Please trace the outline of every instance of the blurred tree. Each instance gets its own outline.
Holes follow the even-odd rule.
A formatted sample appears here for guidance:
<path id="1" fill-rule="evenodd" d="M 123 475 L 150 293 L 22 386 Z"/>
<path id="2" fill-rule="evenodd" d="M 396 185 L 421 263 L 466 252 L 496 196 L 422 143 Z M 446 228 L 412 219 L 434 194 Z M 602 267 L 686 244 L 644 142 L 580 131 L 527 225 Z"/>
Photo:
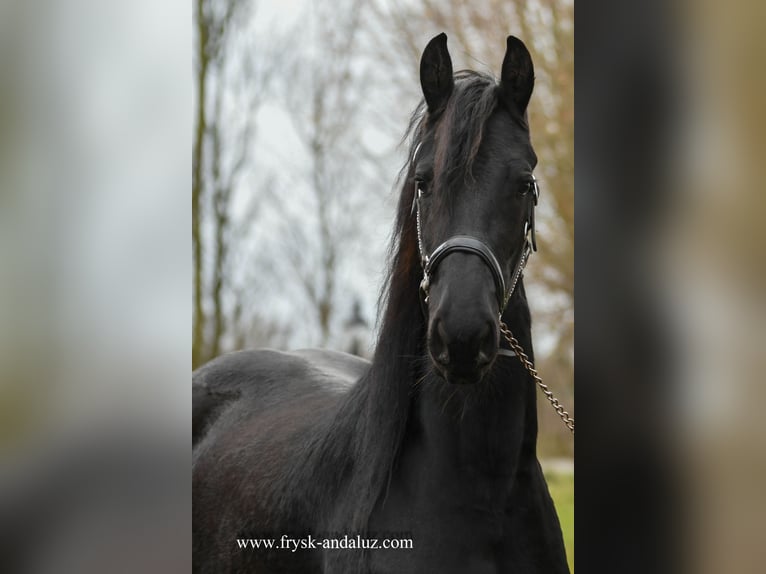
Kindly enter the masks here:
<path id="1" fill-rule="evenodd" d="M 357 299 L 352 306 L 351 314 L 345 322 L 343 326 L 345 342 L 341 347 L 343 351 L 355 355 L 366 358 L 370 358 L 370 327 L 363 315 L 360 303 Z"/>
<path id="2" fill-rule="evenodd" d="M 242 238 L 253 218 L 250 209 L 245 210 L 246 216 L 237 218 L 233 212 L 233 193 L 249 160 L 256 108 L 261 103 L 270 68 L 263 59 L 258 60 L 237 41 L 238 24 L 248 20 L 251 3 L 245 0 L 196 0 L 194 13 L 195 29 L 194 45 L 195 67 L 195 112 L 193 136 L 192 221 L 193 268 L 193 325 L 192 364 L 194 368 L 220 353 L 225 334 L 237 339 L 242 339 L 243 305 L 241 299 L 243 290 L 236 285 L 236 275 L 231 267 L 231 249 L 243 244 Z M 237 109 L 236 121 L 232 121 L 232 107 Z"/>
<path id="3" fill-rule="evenodd" d="M 366 160 L 359 155 L 360 107 L 366 95 L 366 85 L 359 70 L 358 39 L 363 30 L 360 0 L 350 0 L 340 10 L 338 5 L 315 3 L 311 5 L 309 20 L 300 20 L 300 35 L 313 41 L 309 52 L 294 52 L 289 75 L 291 80 L 285 95 L 293 127 L 307 154 L 309 170 L 290 170 L 300 174 L 300 182 L 287 182 L 294 199 L 299 188 L 307 191 L 303 210 L 293 210 L 282 194 L 273 199 L 282 221 L 281 250 L 289 264 L 286 274 L 290 281 L 298 280 L 319 333 L 318 345 L 323 346 L 330 344 L 341 322 L 337 311 L 343 263 L 349 256 L 352 245 L 359 238 L 365 198 L 362 163 Z"/>

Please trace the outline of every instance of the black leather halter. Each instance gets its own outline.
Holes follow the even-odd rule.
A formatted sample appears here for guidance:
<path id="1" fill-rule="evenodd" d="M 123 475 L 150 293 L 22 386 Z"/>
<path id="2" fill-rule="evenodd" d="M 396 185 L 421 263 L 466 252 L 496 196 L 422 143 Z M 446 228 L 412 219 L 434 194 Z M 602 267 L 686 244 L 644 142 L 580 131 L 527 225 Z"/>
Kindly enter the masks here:
<path id="1" fill-rule="evenodd" d="M 425 285 L 421 284 L 421 288 L 427 291 L 430 278 L 442 260 L 451 253 L 460 252 L 478 255 L 489 268 L 492 273 L 498 300 L 499 308 L 504 307 L 506 290 L 505 281 L 501 267 L 496 257 L 489 246 L 477 238 L 466 235 L 457 235 L 451 237 L 438 246 L 426 259 L 423 267 Z"/>
<path id="2" fill-rule="evenodd" d="M 467 235 L 457 235 L 450 237 L 433 250 L 430 255 L 426 255 L 421 230 L 421 189 L 416 189 L 413 201 L 413 210 L 416 214 L 418 245 L 423 271 L 423 278 L 420 285 L 421 297 L 421 305 L 424 315 L 428 316 L 428 301 L 431 279 L 438 266 L 450 253 L 457 252 L 469 253 L 479 256 L 491 271 L 495 285 L 498 302 L 499 314 L 501 316 L 522 274 L 531 253 L 536 250 L 534 215 L 534 207 L 538 204 L 539 192 L 539 187 L 533 175 L 532 187 L 533 197 L 528 203 L 529 207 L 524 226 L 524 242 L 521 253 L 511 277 L 510 287 L 506 288 L 505 278 L 501 267 L 496 256 L 488 245 L 475 237 Z"/>

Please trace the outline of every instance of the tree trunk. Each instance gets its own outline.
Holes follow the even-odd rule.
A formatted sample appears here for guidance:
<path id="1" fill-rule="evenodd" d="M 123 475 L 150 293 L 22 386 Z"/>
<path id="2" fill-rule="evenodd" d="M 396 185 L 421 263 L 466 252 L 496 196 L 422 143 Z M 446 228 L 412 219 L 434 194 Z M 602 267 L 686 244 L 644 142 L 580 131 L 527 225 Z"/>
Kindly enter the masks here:
<path id="1" fill-rule="evenodd" d="M 208 32 L 203 10 L 204 0 L 197 0 L 198 63 L 197 70 L 197 95 L 196 126 L 193 147 L 192 214 L 193 276 L 193 330 L 192 353 L 192 368 L 196 368 L 206 360 L 205 342 L 204 337 L 206 320 L 203 304 L 203 259 L 200 221 L 201 217 L 201 202 L 203 194 L 203 146 L 206 127 L 206 86 L 209 58 L 208 49 Z"/>

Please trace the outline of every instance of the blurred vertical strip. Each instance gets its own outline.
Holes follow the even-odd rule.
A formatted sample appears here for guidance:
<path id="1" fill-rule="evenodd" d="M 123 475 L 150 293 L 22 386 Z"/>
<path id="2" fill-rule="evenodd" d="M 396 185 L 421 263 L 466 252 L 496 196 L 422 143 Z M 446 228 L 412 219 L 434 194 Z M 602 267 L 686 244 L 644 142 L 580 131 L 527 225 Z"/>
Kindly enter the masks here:
<path id="1" fill-rule="evenodd" d="M 188 537 L 190 488 L 188 436 L 190 401 L 188 378 L 190 327 L 188 316 L 190 264 L 188 234 L 190 217 L 191 17 L 187 3 L 138 1 L 110 3 L 88 0 L 5 2 L 0 7 L 0 468 L 0 562 L 3 572 L 188 572 L 190 568 Z"/>
<path id="2" fill-rule="evenodd" d="M 688 521 L 691 527 L 685 544 L 695 572 L 763 572 L 766 561 L 762 519 L 766 512 L 766 456 L 763 406 L 766 402 L 766 299 L 766 227 L 763 220 L 766 215 L 766 65 L 766 4 L 751 0 L 718 3 L 705 0 L 688 6 L 685 14 L 684 63 L 690 75 L 687 120 L 682 135 L 685 150 L 679 182 L 684 194 L 673 213 L 678 221 L 666 235 L 669 244 L 675 246 L 667 258 L 667 286 L 679 331 L 684 334 L 677 401 L 684 468 L 692 503 Z"/>
<path id="3" fill-rule="evenodd" d="M 766 7 L 762 2 L 745 1 L 726 3 L 580 2 L 577 8 L 576 76 L 577 164 L 576 176 L 578 325 L 576 339 L 578 410 L 577 465 L 577 528 L 578 564 L 589 572 L 762 572 L 766 557 L 762 524 L 766 503 L 762 488 L 766 474 L 763 414 L 766 329 L 765 209 L 766 101 L 765 33 Z"/>
<path id="4" fill-rule="evenodd" d="M 672 357 L 675 343 L 669 332 L 662 296 L 656 290 L 657 265 L 651 254 L 662 218 L 675 196 L 667 170 L 677 152 L 675 141 L 679 126 L 679 92 L 677 24 L 669 3 L 653 1 L 633 2 L 614 0 L 576 3 L 575 76 L 576 127 L 575 144 L 576 277 L 575 292 L 579 319 L 575 339 L 575 374 L 578 415 L 576 443 L 576 532 L 579 570 L 585 572 L 676 574 L 683 565 L 674 540 L 680 526 L 677 469 L 673 461 L 674 429 L 668 407 L 674 392 Z"/>

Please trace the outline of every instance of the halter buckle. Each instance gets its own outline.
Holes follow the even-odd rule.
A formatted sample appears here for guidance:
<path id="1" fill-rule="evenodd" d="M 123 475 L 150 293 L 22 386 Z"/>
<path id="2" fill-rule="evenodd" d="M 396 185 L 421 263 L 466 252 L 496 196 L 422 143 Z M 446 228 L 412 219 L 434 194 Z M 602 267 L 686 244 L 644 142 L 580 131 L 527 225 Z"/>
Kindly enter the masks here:
<path id="1" fill-rule="evenodd" d="M 539 197 L 540 195 L 540 191 L 538 182 L 534 175 L 532 175 L 533 188 L 534 204 L 536 207 L 538 204 Z"/>

